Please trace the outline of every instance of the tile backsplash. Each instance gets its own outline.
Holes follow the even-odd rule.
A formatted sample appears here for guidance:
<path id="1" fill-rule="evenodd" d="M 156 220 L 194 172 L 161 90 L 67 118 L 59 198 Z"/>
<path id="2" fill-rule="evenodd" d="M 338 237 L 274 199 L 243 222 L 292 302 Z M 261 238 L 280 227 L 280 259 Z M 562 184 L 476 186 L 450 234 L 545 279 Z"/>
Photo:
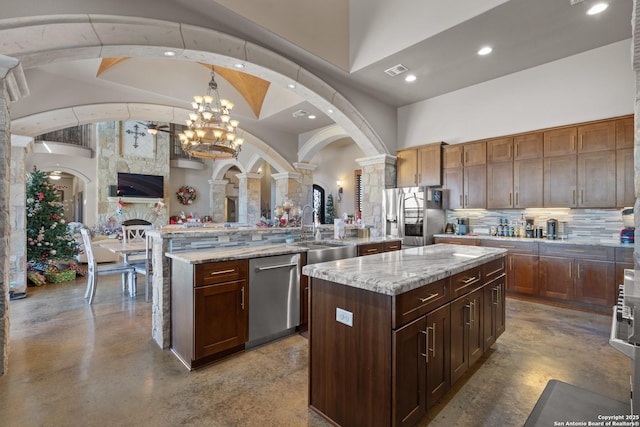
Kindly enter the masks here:
<path id="1" fill-rule="evenodd" d="M 543 226 L 546 233 L 546 221 L 551 218 L 561 221 L 567 221 L 568 238 L 592 238 L 600 240 L 618 240 L 620 231 L 623 227 L 622 209 L 556 209 L 534 208 L 536 209 L 512 210 L 484 210 L 480 209 L 460 210 L 446 210 L 446 222 L 453 223 L 458 218 L 468 218 L 470 233 L 488 234 L 492 226 L 497 226 L 501 218 L 505 218 L 510 222 L 520 221 L 524 218 L 535 218 L 535 226 Z"/>

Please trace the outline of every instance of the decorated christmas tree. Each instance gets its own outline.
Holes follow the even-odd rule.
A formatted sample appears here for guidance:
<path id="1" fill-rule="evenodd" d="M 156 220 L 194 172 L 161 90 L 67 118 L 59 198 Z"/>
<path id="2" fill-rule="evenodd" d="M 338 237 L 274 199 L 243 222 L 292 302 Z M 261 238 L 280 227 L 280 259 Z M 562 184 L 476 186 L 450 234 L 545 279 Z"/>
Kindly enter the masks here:
<path id="1" fill-rule="evenodd" d="M 334 219 L 336 215 L 336 209 L 334 204 L 333 195 L 329 194 L 327 198 L 325 217 L 325 223 L 328 224 L 332 224 L 334 223 Z"/>
<path id="2" fill-rule="evenodd" d="M 27 176 L 26 203 L 27 261 L 30 269 L 45 272 L 57 271 L 56 263 L 72 260 L 79 252 L 79 245 L 67 228 L 64 216 L 63 204 L 58 195 L 55 186 L 47 180 L 47 174 L 34 168 L 33 172 Z"/>

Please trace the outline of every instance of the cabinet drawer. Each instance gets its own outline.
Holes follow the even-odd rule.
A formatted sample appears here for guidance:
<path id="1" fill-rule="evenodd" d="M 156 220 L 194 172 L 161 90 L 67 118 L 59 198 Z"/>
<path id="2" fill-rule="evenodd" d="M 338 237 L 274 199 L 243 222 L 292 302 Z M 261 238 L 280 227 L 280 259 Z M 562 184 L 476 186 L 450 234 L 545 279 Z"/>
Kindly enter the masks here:
<path id="1" fill-rule="evenodd" d="M 506 249 L 511 253 L 533 254 L 536 255 L 538 254 L 538 246 L 537 242 L 519 242 L 513 241 L 491 240 L 481 240 L 481 246 L 500 248 Z"/>
<path id="2" fill-rule="evenodd" d="M 380 253 L 383 251 L 381 243 L 370 243 L 372 244 L 367 244 L 359 245 L 358 248 L 358 256 L 362 256 Z"/>
<path id="3" fill-rule="evenodd" d="M 194 287 L 202 286 L 238 280 L 246 279 L 248 268 L 248 260 L 233 260 L 211 263 L 199 264 L 195 266 L 196 273 L 195 278 Z"/>
<path id="4" fill-rule="evenodd" d="M 480 245 L 480 239 L 466 238 L 444 237 L 435 237 L 435 243 L 451 244 L 466 245 L 476 246 Z"/>
<path id="5" fill-rule="evenodd" d="M 505 264 L 506 256 L 501 258 L 482 265 L 481 271 L 484 283 L 487 283 L 505 274 L 505 270 L 506 266 Z"/>
<path id="6" fill-rule="evenodd" d="M 450 284 L 449 277 L 438 281 L 396 296 L 395 299 L 394 327 L 398 327 L 445 304 L 451 299 Z"/>
<path id="7" fill-rule="evenodd" d="M 455 298 L 468 293 L 482 284 L 481 279 L 481 272 L 480 267 L 474 267 L 451 277 L 451 285 L 452 297 Z"/>
<path id="8" fill-rule="evenodd" d="M 616 248 L 615 251 L 615 259 L 616 263 L 628 263 L 633 264 L 634 262 L 634 249 L 632 248 Z"/>
<path id="9" fill-rule="evenodd" d="M 396 251 L 401 249 L 402 245 L 401 241 L 394 241 L 390 242 L 384 242 L 383 245 L 383 251 L 386 252 L 392 251 Z"/>
<path id="10" fill-rule="evenodd" d="M 539 256 L 550 256 L 567 257 L 579 259 L 587 259 L 609 261 L 614 261 L 615 257 L 615 252 L 613 247 L 603 247 L 583 245 L 553 244 L 549 244 L 541 243 L 539 247 Z"/>

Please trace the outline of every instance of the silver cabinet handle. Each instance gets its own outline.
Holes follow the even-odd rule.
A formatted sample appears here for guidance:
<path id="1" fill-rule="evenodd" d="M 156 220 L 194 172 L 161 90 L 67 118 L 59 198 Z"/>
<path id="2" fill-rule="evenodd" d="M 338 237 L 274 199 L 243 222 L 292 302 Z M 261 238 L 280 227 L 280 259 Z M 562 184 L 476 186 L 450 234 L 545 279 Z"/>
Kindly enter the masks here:
<path id="1" fill-rule="evenodd" d="M 235 272 L 235 269 L 229 269 L 227 270 L 223 270 L 211 272 L 210 275 L 213 276 L 224 274 L 231 273 Z"/>
<path id="2" fill-rule="evenodd" d="M 241 288 L 241 308 L 244 312 L 245 306 L 245 289 L 243 285 Z"/>
<path id="3" fill-rule="evenodd" d="M 470 319 L 466 322 L 464 323 L 468 326 L 472 325 L 471 324 L 471 315 L 472 317 L 471 310 L 471 303 L 465 305 L 465 308 L 468 309 L 468 319 Z"/>
<path id="4" fill-rule="evenodd" d="M 431 294 L 427 297 L 426 298 L 422 298 L 418 297 L 418 299 L 422 302 L 420 303 L 424 303 L 440 295 L 437 293 L 433 294 Z"/>
<path id="5" fill-rule="evenodd" d="M 419 354 L 425 357 L 425 363 L 428 364 L 429 362 L 429 355 L 428 351 L 429 351 L 428 347 L 429 335 L 428 330 L 429 332 L 429 328 L 425 328 L 427 329 L 421 331 L 422 334 L 425 334 L 425 353 L 421 353 Z"/>
<path id="6" fill-rule="evenodd" d="M 436 333 L 436 324 L 434 323 L 433 322 L 431 327 L 428 327 L 428 329 L 431 329 L 432 333 L 431 337 L 432 339 L 432 348 L 427 350 L 430 351 L 431 351 L 432 357 L 435 357 L 436 347 L 435 337 Z"/>
<path id="7" fill-rule="evenodd" d="M 290 264 L 284 264 L 271 266 L 263 267 L 257 267 L 255 268 L 255 272 L 259 272 L 269 270 L 277 269 L 282 268 L 287 268 L 296 267 L 299 265 L 296 263 L 292 263 Z"/>

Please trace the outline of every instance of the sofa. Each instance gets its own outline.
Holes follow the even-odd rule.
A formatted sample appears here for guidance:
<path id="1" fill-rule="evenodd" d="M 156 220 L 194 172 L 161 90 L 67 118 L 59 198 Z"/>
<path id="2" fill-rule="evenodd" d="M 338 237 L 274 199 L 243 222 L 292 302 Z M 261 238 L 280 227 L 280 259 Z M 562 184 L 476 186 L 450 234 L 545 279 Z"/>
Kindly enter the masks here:
<path id="1" fill-rule="evenodd" d="M 118 255 L 106 249 L 99 246 L 99 241 L 110 238 L 109 236 L 101 235 L 96 235 L 92 237 L 92 245 L 93 253 L 97 263 L 101 263 L 118 262 Z M 88 262 L 86 254 L 84 252 L 84 245 L 82 237 L 79 231 L 84 225 L 81 223 L 76 223 L 72 222 L 67 225 L 69 230 L 80 246 L 81 252 L 76 257 L 78 263 L 86 263 Z"/>

